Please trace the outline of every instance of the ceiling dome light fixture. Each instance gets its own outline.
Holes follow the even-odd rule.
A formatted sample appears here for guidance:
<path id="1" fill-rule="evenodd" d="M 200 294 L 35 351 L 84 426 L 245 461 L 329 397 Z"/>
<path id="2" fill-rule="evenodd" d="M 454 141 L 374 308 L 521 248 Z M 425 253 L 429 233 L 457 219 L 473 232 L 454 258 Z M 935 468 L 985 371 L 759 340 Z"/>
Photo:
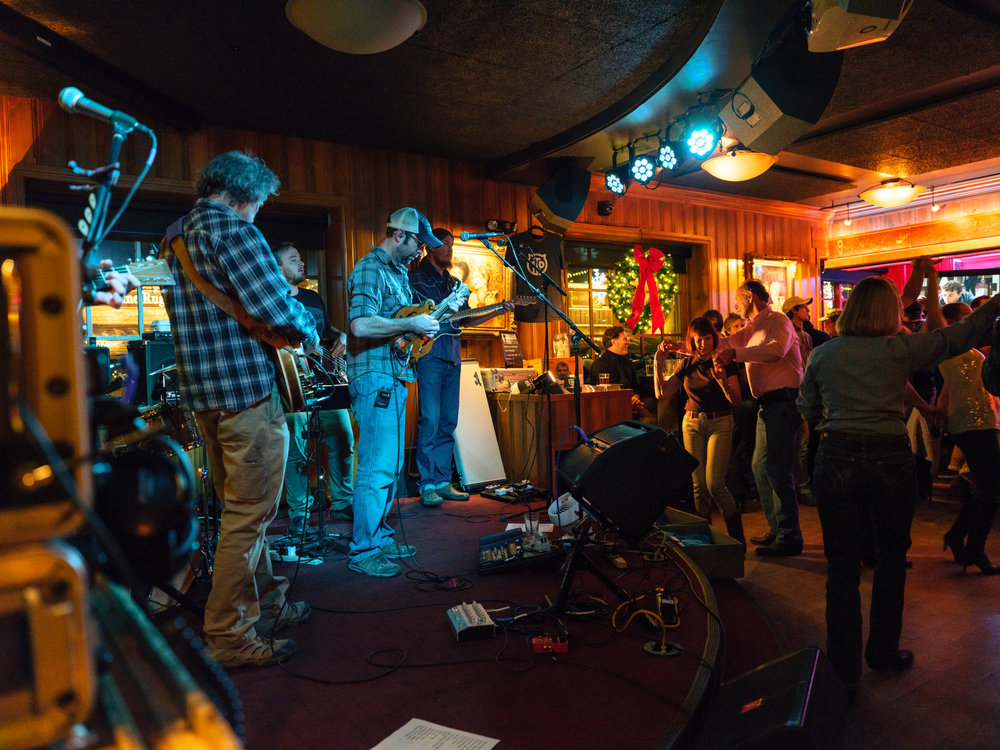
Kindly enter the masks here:
<path id="1" fill-rule="evenodd" d="M 287 0 L 285 10 L 288 20 L 315 41 L 333 50 L 350 54 L 374 54 L 391 49 L 403 43 L 424 26 L 427 16 L 426 10 L 419 0 Z"/>
<path id="2" fill-rule="evenodd" d="M 708 159 L 701 164 L 701 168 L 718 179 L 733 182 L 746 181 L 757 177 L 765 172 L 778 161 L 776 156 L 737 147 L 725 153 Z"/>
<path id="3" fill-rule="evenodd" d="M 904 205 L 917 197 L 925 190 L 925 186 L 915 185 L 904 179 L 898 178 L 890 178 L 882 182 L 879 186 L 868 189 L 860 193 L 859 198 L 875 206 L 883 208 L 893 208 Z"/>

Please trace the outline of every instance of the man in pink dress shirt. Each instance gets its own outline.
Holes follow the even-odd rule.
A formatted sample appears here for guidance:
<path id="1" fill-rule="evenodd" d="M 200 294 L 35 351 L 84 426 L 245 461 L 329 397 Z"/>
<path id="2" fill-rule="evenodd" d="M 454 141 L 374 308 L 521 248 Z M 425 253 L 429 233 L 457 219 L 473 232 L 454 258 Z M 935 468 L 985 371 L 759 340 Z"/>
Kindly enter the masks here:
<path id="1" fill-rule="evenodd" d="M 758 555 L 777 556 L 801 554 L 803 542 L 798 516 L 798 502 L 794 470 L 794 441 L 801 419 L 795 404 L 803 371 L 803 363 L 794 327 L 786 315 L 770 308 L 770 296 L 765 286 L 758 280 L 747 280 L 736 292 L 735 309 L 748 323 L 743 329 L 724 339 L 713 358 L 723 367 L 734 361 L 744 362 L 751 391 L 758 402 L 757 437 L 753 460 L 753 470 L 769 531 L 765 536 L 750 538 Z"/>

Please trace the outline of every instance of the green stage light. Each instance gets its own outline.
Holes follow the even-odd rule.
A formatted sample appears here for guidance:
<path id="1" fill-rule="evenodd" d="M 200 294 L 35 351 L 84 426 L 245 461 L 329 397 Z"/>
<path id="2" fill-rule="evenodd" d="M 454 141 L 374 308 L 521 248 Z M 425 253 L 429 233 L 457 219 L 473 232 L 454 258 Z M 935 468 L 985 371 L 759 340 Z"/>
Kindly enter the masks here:
<path id="1" fill-rule="evenodd" d="M 678 163 L 677 154 L 673 146 L 670 142 L 661 139 L 659 148 L 657 154 L 657 163 L 664 169 L 671 171 L 676 170 Z"/>
<path id="2" fill-rule="evenodd" d="M 633 180 L 640 184 L 646 184 L 654 177 L 656 166 L 652 155 L 640 155 L 631 159 L 630 166 L 630 173 Z"/>
<path id="3" fill-rule="evenodd" d="M 712 152 L 716 147 L 721 136 L 725 131 L 716 106 L 699 104 L 689 109 L 684 119 L 685 123 L 682 138 L 689 152 L 697 158 L 703 158 Z"/>

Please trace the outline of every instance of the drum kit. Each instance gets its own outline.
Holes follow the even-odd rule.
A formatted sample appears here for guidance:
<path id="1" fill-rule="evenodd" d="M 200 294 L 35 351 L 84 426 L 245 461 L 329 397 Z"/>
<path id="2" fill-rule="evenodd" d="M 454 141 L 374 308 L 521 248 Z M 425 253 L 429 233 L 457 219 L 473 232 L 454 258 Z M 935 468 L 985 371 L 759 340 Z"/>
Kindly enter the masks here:
<path id="1" fill-rule="evenodd" d="M 192 412 L 180 404 L 179 390 L 170 387 L 170 381 L 175 381 L 176 364 L 171 364 L 149 373 L 150 377 L 162 376 L 164 384 L 161 401 L 139 410 L 148 433 L 165 436 L 168 440 L 141 440 L 135 444 L 136 448 L 162 454 L 177 463 L 189 465 L 193 471 L 197 501 L 196 509 L 199 526 L 199 546 L 185 565 L 172 579 L 153 588 L 148 597 L 146 608 L 151 615 L 170 609 L 179 604 L 187 605 L 186 594 L 193 584 L 211 581 L 215 550 L 220 528 L 221 509 L 212 485 L 204 444 Z"/>

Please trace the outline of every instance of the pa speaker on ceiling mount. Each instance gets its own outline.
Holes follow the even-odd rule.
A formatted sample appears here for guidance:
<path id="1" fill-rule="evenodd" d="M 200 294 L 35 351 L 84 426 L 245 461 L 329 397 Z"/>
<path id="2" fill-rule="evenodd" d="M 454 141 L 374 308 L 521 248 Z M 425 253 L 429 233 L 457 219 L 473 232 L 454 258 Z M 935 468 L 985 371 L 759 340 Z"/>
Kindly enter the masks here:
<path id="1" fill-rule="evenodd" d="M 571 161 L 562 161 L 555 170 L 553 175 L 536 191 L 529 201 L 529 207 L 545 229 L 562 234 L 574 223 L 582 210 L 589 192 L 591 173 Z"/>
<path id="2" fill-rule="evenodd" d="M 765 58 L 753 67 L 750 74 L 733 93 L 719 103 L 720 116 L 728 129 L 747 147 L 771 155 L 776 155 L 806 132 L 819 121 L 835 90 L 842 67 L 843 53 L 833 52 L 822 54 L 809 53 L 804 34 L 793 34 Z"/>
<path id="3" fill-rule="evenodd" d="M 830 52 L 883 41 L 896 29 L 912 4 L 913 0 L 811 0 L 811 25 L 808 37 L 808 47 L 811 52 Z"/>

